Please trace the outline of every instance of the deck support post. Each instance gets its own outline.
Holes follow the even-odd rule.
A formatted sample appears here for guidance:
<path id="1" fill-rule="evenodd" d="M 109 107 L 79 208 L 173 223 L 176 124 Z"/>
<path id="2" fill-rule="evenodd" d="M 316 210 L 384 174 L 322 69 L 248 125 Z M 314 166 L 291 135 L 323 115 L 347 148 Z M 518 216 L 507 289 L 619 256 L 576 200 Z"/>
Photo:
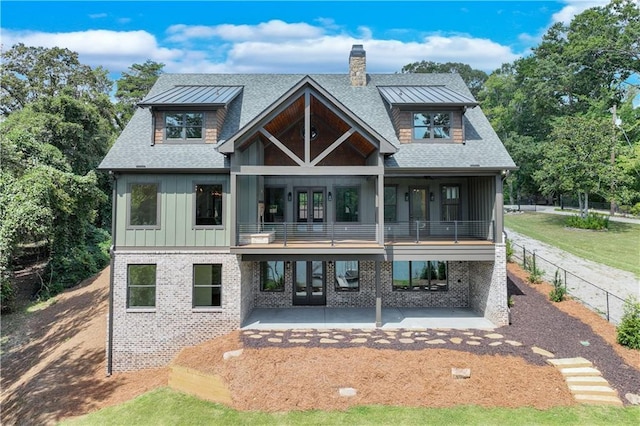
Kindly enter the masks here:
<path id="1" fill-rule="evenodd" d="M 375 264 L 375 283 L 376 305 L 376 327 L 382 327 L 382 312 L 381 289 L 381 274 L 380 261 L 376 259 Z"/>

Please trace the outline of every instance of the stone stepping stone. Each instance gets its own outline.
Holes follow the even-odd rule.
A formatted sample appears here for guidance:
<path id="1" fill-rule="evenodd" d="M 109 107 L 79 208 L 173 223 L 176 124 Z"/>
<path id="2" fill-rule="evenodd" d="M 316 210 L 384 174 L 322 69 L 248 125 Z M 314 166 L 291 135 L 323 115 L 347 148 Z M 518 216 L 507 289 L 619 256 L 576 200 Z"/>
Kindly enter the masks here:
<path id="1" fill-rule="evenodd" d="M 452 377 L 455 379 L 466 379 L 470 378 L 471 374 L 471 369 L 469 368 L 451 368 Z"/>
<path id="2" fill-rule="evenodd" d="M 609 405 L 622 407 L 623 405 L 622 401 L 618 397 L 598 395 L 574 395 L 575 400 L 580 403 L 584 404 L 597 405 Z"/>
<path id="3" fill-rule="evenodd" d="M 335 335 L 334 334 L 333 339 L 342 340 L 346 338 L 342 335 Z"/>
<path id="4" fill-rule="evenodd" d="M 586 359 L 581 357 L 574 357 L 576 358 L 571 358 L 551 359 L 547 360 L 548 363 L 555 366 L 559 368 L 573 368 L 588 367 L 592 367 L 592 363 Z"/>
<path id="5" fill-rule="evenodd" d="M 262 337 L 264 336 L 257 334 L 252 334 L 254 335 L 250 335 L 249 338 L 258 339 L 264 338 Z"/>
<path id="6" fill-rule="evenodd" d="M 425 341 L 429 339 L 426 337 L 416 337 L 415 340 L 420 341 Z"/>
<path id="7" fill-rule="evenodd" d="M 585 386 L 589 385 L 594 386 L 601 386 L 605 385 L 608 386 L 609 384 L 606 379 L 600 376 L 569 376 L 565 378 L 568 385 L 571 386 L 580 385 Z"/>
<path id="8" fill-rule="evenodd" d="M 493 342 L 489 343 L 489 346 L 497 346 L 502 345 L 502 342 L 496 341 L 497 342 Z"/>
<path id="9" fill-rule="evenodd" d="M 463 340 L 461 338 L 455 337 L 454 338 L 450 338 L 450 341 L 455 344 L 461 344 Z"/>
<path id="10" fill-rule="evenodd" d="M 468 336 L 473 336 L 474 334 L 470 332 L 464 332 L 461 334 Z"/>
<path id="11" fill-rule="evenodd" d="M 330 333 L 318 333 L 317 336 L 322 337 L 330 337 Z"/>
<path id="12" fill-rule="evenodd" d="M 264 336 L 265 335 L 269 335 L 272 333 L 268 331 L 262 331 L 264 332 L 260 332 L 259 334 Z"/>
<path id="13" fill-rule="evenodd" d="M 602 375 L 598 369 L 591 367 L 571 367 L 569 368 L 560 368 L 560 372 L 564 377 L 587 376 L 597 376 Z"/>
<path id="14" fill-rule="evenodd" d="M 330 344 L 337 343 L 340 341 L 336 340 L 327 338 L 321 338 L 320 341 L 320 343 L 325 344 Z"/>
<path id="15" fill-rule="evenodd" d="M 477 341 L 471 340 L 467 341 L 466 342 L 467 345 L 477 346 L 481 345 L 481 343 Z"/>
<path id="16" fill-rule="evenodd" d="M 357 390 L 353 388 L 348 387 L 346 388 L 340 388 L 339 391 L 339 395 L 342 397 L 353 397 L 357 395 Z"/>
<path id="17" fill-rule="evenodd" d="M 430 340 L 425 343 L 429 344 L 442 344 L 447 343 L 444 340 L 440 339 L 433 339 L 435 340 Z"/>
<path id="18" fill-rule="evenodd" d="M 275 336 L 280 336 L 280 337 L 284 336 L 284 333 L 280 332 L 275 333 Z"/>
<path id="19" fill-rule="evenodd" d="M 238 357 L 243 353 L 243 349 L 236 349 L 238 350 L 229 351 L 224 353 L 223 356 L 223 360 L 228 360 L 232 358 Z"/>
<path id="20" fill-rule="evenodd" d="M 380 340 L 376 340 L 375 343 L 384 344 L 390 344 L 389 340 L 383 339 L 378 339 Z"/>
<path id="21" fill-rule="evenodd" d="M 516 341 L 510 340 L 508 340 L 504 341 L 512 346 L 517 347 L 523 346 L 522 345 L 522 343 Z"/>
<path id="22" fill-rule="evenodd" d="M 275 343 L 282 343 L 282 339 L 281 338 L 277 338 L 273 337 L 272 338 L 268 338 L 268 342 Z"/>
<path id="23" fill-rule="evenodd" d="M 552 353 L 536 346 L 534 346 L 530 349 L 535 353 L 541 355 L 548 358 L 554 358 L 555 355 Z"/>
<path id="24" fill-rule="evenodd" d="M 478 336 L 472 336 L 468 338 L 471 338 L 469 339 L 478 340 L 483 340 L 483 338 Z"/>
<path id="25" fill-rule="evenodd" d="M 365 343 L 369 340 L 365 338 L 355 338 L 351 340 L 350 343 L 361 344 L 361 343 Z"/>
<path id="26" fill-rule="evenodd" d="M 403 332 L 401 335 L 404 337 L 413 337 L 411 336 L 415 333 L 411 332 Z"/>
<path id="27" fill-rule="evenodd" d="M 287 342 L 294 343 L 307 343 L 311 340 L 308 339 L 300 338 L 292 338 L 287 340 L 289 341 Z"/>
<path id="28" fill-rule="evenodd" d="M 441 332 L 437 332 L 436 335 L 439 336 L 447 336 L 447 333 Z"/>
<path id="29" fill-rule="evenodd" d="M 491 333 L 484 336 L 485 338 L 494 339 L 502 339 L 504 336 L 500 334 L 496 333 Z"/>
<path id="30" fill-rule="evenodd" d="M 401 338 L 400 337 L 399 342 L 405 344 L 410 344 L 416 342 L 412 339 L 408 338 Z"/>

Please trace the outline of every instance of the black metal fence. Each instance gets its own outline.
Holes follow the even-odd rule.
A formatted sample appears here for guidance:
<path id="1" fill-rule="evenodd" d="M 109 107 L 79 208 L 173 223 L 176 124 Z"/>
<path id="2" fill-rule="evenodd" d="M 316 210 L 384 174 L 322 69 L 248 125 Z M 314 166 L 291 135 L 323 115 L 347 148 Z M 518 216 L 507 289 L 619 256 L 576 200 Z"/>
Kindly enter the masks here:
<path id="1" fill-rule="evenodd" d="M 560 280 L 567 293 L 573 298 L 578 300 L 583 304 L 604 317 L 610 322 L 615 324 L 619 324 L 623 316 L 624 304 L 624 298 L 614 294 L 572 273 L 550 261 L 536 254 L 535 251 L 528 250 L 524 247 L 510 241 L 513 252 L 511 259 L 516 261 L 529 271 L 536 271 L 544 281 L 552 283 L 556 277 L 556 271 Z"/>

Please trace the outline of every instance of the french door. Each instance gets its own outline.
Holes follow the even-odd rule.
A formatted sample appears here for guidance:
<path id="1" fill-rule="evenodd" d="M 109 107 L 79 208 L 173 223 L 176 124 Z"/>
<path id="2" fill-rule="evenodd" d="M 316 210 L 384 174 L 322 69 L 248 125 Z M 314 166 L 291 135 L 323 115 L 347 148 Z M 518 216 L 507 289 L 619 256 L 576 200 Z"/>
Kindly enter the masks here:
<path id="1" fill-rule="evenodd" d="M 293 305 L 326 305 L 326 271 L 325 262 L 321 261 L 296 261 L 294 264 L 294 275 L 295 279 L 294 284 L 293 301 Z"/>
<path id="2" fill-rule="evenodd" d="M 325 202 L 325 188 L 296 188 L 296 221 L 300 223 L 321 223 L 325 222 L 326 209 Z"/>
<path id="3" fill-rule="evenodd" d="M 421 236 L 427 236 L 429 229 L 427 221 L 429 220 L 429 192 L 428 188 L 411 187 L 410 191 L 409 210 L 410 230 L 412 235 L 417 235 L 418 231 Z"/>

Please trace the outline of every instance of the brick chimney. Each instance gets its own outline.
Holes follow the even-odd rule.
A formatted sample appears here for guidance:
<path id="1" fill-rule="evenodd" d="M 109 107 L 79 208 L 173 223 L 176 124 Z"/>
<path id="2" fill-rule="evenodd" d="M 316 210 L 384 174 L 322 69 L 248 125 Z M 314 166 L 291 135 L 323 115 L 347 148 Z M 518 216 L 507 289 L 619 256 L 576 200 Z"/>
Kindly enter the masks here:
<path id="1" fill-rule="evenodd" d="M 358 44 L 359 45 L 353 45 L 349 58 L 349 72 L 351 85 L 355 87 L 366 86 L 367 77 L 366 76 L 366 53 L 362 45 Z"/>

